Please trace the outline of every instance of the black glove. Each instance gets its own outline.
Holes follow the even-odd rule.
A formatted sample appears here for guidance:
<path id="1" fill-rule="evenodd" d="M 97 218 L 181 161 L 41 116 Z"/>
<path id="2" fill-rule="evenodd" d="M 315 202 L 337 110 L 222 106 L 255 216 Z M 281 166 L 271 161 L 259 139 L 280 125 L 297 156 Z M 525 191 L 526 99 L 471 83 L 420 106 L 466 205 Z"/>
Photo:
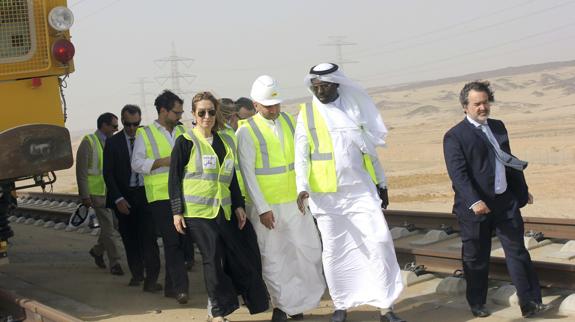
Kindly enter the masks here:
<path id="1" fill-rule="evenodd" d="M 381 205 L 382 209 L 387 209 L 387 208 L 389 204 L 388 193 L 388 189 L 385 187 L 383 187 L 377 186 L 377 191 L 380 198 L 382 200 L 382 204 Z"/>

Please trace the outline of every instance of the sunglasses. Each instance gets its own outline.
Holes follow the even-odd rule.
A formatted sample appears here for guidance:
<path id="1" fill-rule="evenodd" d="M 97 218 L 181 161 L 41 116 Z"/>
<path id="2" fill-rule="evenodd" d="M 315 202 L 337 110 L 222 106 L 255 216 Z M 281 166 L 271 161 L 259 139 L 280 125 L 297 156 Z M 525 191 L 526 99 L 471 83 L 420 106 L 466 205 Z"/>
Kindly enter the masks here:
<path id="1" fill-rule="evenodd" d="M 215 109 L 211 109 L 209 110 L 201 110 L 197 112 L 197 113 L 200 118 L 204 118 L 206 116 L 206 112 L 210 117 L 214 117 L 216 115 L 216 111 Z"/>
<path id="2" fill-rule="evenodd" d="M 139 121 L 137 122 L 123 122 L 124 127 L 139 127 L 140 123 Z"/>

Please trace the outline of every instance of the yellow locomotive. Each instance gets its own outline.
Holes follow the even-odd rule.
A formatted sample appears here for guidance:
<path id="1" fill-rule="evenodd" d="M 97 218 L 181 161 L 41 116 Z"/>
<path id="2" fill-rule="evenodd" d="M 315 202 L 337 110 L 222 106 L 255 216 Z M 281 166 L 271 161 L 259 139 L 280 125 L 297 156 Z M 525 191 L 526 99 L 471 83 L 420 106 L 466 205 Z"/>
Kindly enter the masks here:
<path id="1" fill-rule="evenodd" d="M 47 185 L 55 181 L 54 171 L 71 167 L 73 163 L 73 158 L 69 132 L 64 126 L 66 111 L 63 89 L 67 75 L 74 71 L 73 58 L 75 50 L 70 40 L 69 30 L 75 19 L 65 0 L 0 0 L 0 191 L 0 258 L 6 255 L 6 240 L 13 234 L 7 222 L 6 215 L 14 200 L 13 191 L 18 188 Z M 21 180 L 30 180 L 31 184 L 18 186 L 14 183 Z"/>

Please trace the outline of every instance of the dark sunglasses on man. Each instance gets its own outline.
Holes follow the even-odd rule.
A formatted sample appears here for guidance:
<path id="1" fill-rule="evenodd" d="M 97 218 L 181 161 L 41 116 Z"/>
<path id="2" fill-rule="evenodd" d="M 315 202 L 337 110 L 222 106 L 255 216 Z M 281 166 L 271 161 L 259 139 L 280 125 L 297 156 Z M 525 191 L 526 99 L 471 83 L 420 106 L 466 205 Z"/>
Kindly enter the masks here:
<path id="1" fill-rule="evenodd" d="M 139 127 L 140 123 L 141 122 L 122 122 L 125 128 L 126 127 Z"/>
<path id="2" fill-rule="evenodd" d="M 205 110 L 201 110 L 197 113 L 199 117 L 204 118 L 206 116 L 206 112 L 208 113 L 210 117 L 212 117 L 216 115 L 216 111 L 215 109 L 211 109 L 207 111 Z"/>

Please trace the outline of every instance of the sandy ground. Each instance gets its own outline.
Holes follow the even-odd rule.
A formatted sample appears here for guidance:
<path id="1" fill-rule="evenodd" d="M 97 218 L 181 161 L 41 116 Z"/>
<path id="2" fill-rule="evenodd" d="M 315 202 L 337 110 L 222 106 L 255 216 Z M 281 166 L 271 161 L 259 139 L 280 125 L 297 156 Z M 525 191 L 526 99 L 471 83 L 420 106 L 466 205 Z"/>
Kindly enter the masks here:
<path id="1" fill-rule="evenodd" d="M 94 236 L 18 224 L 12 225 L 18 237 L 13 240 L 10 250 L 11 264 L 0 267 L 0 282 L 3 288 L 17 290 L 20 294 L 34 298 L 41 302 L 88 321 L 113 321 L 117 322 L 140 321 L 205 321 L 206 315 L 205 307 L 207 296 L 204 289 L 201 268 L 196 266 L 189 274 L 191 298 L 187 305 L 179 305 L 172 299 L 168 299 L 158 294 L 143 293 L 141 289 L 127 286 L 128 276 L 114 276 L 96 267 L 87 252 L 95 240 Z M 493 316 L 483 319 L 474 319 L 461 296 L 448 296 L 435 294 L 435 289 L 441 279 L 435 278 L 429 281 L 407 287 L 396 305 L 396 312 L 409 321 L 434 321 L 461 322 L 465 321 L 508 322 L 521 320 L 518 307 L 506 307 L 488 303 L 488 307 L 493 311 Z M 306 313 L 306 322 L 328 321 L 333 309 L 327 293 L 318 308 Z M 363 305 L 350 311 L 348 322 L 372 322 L 379 321 L 376 309 Z M 250 316 L 244 306 L 229 317 L 230 321 L 270 321 L 271 312 Z M 544 302 L 554 304 L 557 308 L 561 301 L 568 293 L 556 290 L 546 290 Z M 574 317 L 558 315 L 556 308 L 542 316 L 546 321 L 573 321 Z M 494 283 L 491 294 L 498 284 Z"/>

